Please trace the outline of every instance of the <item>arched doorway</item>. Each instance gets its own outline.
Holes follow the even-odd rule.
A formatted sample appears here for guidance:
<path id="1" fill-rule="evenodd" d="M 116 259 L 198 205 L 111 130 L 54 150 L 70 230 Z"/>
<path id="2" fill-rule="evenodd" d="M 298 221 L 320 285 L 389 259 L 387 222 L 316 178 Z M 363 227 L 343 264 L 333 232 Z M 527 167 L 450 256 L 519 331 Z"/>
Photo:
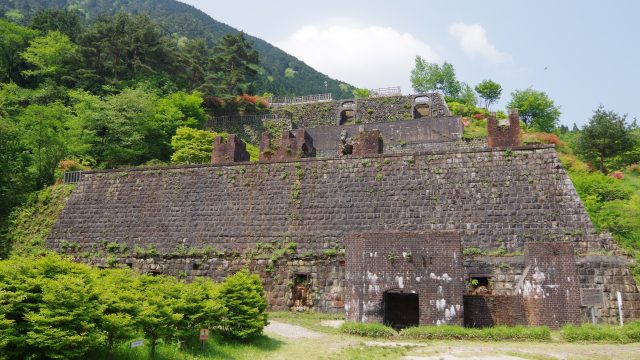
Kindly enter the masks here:
<path id="1" fill-rule="evenodd" d="M 404 291 L 403 289 L 394 289 L 385 291 L 383 298 L 384 308 L 384 324 L 392 327 L 397 330 L 408 327 L 419 325 L 420 314 L 419 305 L 419 296 L 417 293 Z"/>

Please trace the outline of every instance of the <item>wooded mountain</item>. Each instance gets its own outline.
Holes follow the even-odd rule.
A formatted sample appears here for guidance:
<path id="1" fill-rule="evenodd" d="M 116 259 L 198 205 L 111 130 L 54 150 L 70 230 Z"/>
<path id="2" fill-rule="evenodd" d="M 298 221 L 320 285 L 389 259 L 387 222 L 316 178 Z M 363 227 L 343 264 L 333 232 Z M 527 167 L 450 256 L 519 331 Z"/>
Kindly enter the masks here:
<path id="1" fill-rule="evenodd" d="M 84 15 L 88 23 L 102 15 L 111 16 L 119 12 L 126 12 L 132 14 L 147 14 L 155 21 L 170 35 L 183 36 L 194 39 L 202 37 L 211 47 L 225 35 L 239 33 L 237 29 L 213 19 L 208 15 L 192 6 L 173 0 L 0 0 L 0 15 L 26 25 L 37 11 L 48 9 L 60 9 L 67 8 L 76 9 Z M 247 35 L 248 39 L 254 42 L 253 47 L 259 52 L 261 64 L 265 71 L 255 86 L 259 92 L 267 91 L 279 96 L 288 95 L 302 95 L 331 92 L 335 98 L 353 97 L 350 91 L 344 91 L 339 88 L 340 81 L 331 78 L 317 71 L 301 61 L 278 48 L 259 38 Z M 287 69 L 292 69 L 287 72 L 289 76 L 284 76 Z"/>

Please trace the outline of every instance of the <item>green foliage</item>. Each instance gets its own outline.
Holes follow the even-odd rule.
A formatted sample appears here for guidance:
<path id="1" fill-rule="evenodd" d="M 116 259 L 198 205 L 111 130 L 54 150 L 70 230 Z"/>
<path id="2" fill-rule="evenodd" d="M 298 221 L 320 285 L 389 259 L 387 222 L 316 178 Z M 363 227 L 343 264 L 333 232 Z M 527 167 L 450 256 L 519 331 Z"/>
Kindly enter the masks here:
<path id="1" fill-rule="evenodd" d="M 65 185 L 55 185 L 46 188 L 29 196 L 27 201 L 21 206 L 14 209 L 8 217 L 5 227 L 5 231 L 1 233 L 0 244 L 0 259 L 12 254 L 24 256 L 32 254 L 39 254 L 45 251 L 44 242 L 75 186 L 68 184 Z"/>
<path id="2" fill-rule="evenodd" d="M 258 334 L 266 324 L 264 293 L 258 277 L 242 272 L 231 277 L 221 286 L 205 278 L 198 278 L 188 285 L 171 277 L 139 275 L 127 269 L 97 269 L 65 260 L 56 255 L 50 254 L 42 257 L 14 258 L 0 262 L 0 353 L 9 358 L 54 359 L 74 359 L 93 358 L 100 352 L 112 353 L 124 343 L 144 334 L 149 343 L 152 357 L 157 344 L 173 342 L 179 345 L 196 337 L 199 328 L 219 329 L 242 339 Z"/>
<path id="3" fill-rule="evenodd" d="M 38 31 L 42 34 L 46 34 L 51 31 L 56 31 L 62 33 L 75 42 L 83 30 L 83 24 L 80 12 L 76 10 L 68 9 L 49 9 L 38 11 L 31 20 L 29 27 Z"/>
<path id="4" fill-rule="evenodd" d="M 19 55 L 23 50 L 27 48 L 29 40 L 35 37 L 38 33 L 37 31 L 29 28 L 18 25 L 2 19 L 0 19 L 0 82 L 13 82 L 20 83 L 22 79 L 20 75 L 22 65 L 22 61 Z"/>
<path id="5" fill-rule="evenodd" d="M 491 80 L 484 80 L 479 83 L 475 86 L 475 90 L 483 100 L 484 102 L 485 109 L 489 109 L 492 104 L 497 102 L 501 98 L 502 89 L 501 85 Z"/>
<path id="6" fill-rule="evenodd" d="M 59 79 L 69 74 L 72 68 L 75 63 L 77 51 L 77 45 L 72 42 L 67 36 L 58 31 L 52 31 L 43 36 L 37 37 L 31 40 L 27 49 L 19 55 L 34 68 L 21 71 L 26 76 L 30 76 L 42 78 L 52 78 Z"/>
<path id="7" fill-rule="evenodd" d="M 510 109 L 518 109 L 521 118 L 527 126 L 540 131 L 550 132 L 554 130 L 561 114 L 559 107 L 555 105 L 554 101 L 550 99 L 546 93 L 529 88 L 524 90 L 517 90 L 511 93 L 512 99 L 506 106 Z"/>
<path id="8" fill-rule="evenodd" d="M 353 96 L 357 99 L 368 98 L 371 96 L 371 92 L 369 89 L 363 88 L 356 88 L 352 90 L 352 92 Z"/>
<path id="9" fill-rule="evenodd" d="M 440 91 L 446 96 L 455 98 L 459 97 L 461 90 L 461 84 L 456 78 L 454 67 L 449 63 L 445 62 L 441 65 L 434 63 L 430 63 L 418 55 L 415 57 L 415 66 L 411 73 L 411 81 L 413 89 L 419 93 L 434 91 Z"/>
<path id="10" fill-rule="evenodd" d="M 583 324 L 579 326 L 571 325 L 567 325 L 562 328 L 561 331 L 562 338 L 566 341 L 571 342 L 604 342 L 623 343 L 640 342 L 640 322 L 632 322 L 634 323 L 625 324 L 623 327 L 611 325 L 599 325 Z"/>
<path id="11" fill-rule="evenodd" d="M 624 153 L 633 149 L 636 144 L 631 133 L 632 129 L 626 123 L 626 115 L 621 116 L 613 111 L 607 111 L 601 106 L 595 110 L 589 122 L 582 130 L 578 137 L 576 144 L 576 150 L 585 161 L 597 168 L 604 173 L 608 173 L 607 160 Z M 623 166 L 628 164 L 618 164 Z"/>
<path id="12" fill-rule="evenodd" d="M 397 336 L 397 332 L 392 328 L 379 323 L 367 323 L 349 322 L 345 322 L 340 326 L 340 331 L 347 334 L 368 337 L 381 337 L 385 338 Z"/>
<path id="13" fill-rule="evenodd" d="M 516 326 L 512 327 L 506 326 L 497 326 L 478 329 L 461 327 L 456 325 L 443 325 L 441 326 L 422 326 L 403 329 L 400 333 L 401 337 L 420 339 L 476 340 L 487 341 L 551 341 L 551 332 L 549 328 L 545 326 L 537 327 L 530 327 Z"/>
<path id="14" fill-rule="evenodd" d="M 227 34 L 218 43 L 213 51 L 215 55 L 210 61 L 208 72 L 204 84 L 200 86 L 200 90 L 207 94 L 218 96 L 218 97 L 239 95 L 245 93 L 249 93 L 253 92 L 253 84 L 259 72 L 259 55 L 252 47 L 252 43 L 246 39 L 245 34 L 241 32 L 236 35 Z"/>
<path id="15" fill-rule="evenodd" d="M 264 291 L 259 276 L 250 273 L 246 270 L 242 270 L 228 277 L 227 277 L 221 286 L 219 296 L 221 304 L 225 307 L 226 311 L 221 323 L 221 328 L 224 333 L 229 336 L 241 339 L 246 339 L 261 334 L 263 328 L 267 325 L 266 302 Z"/>
<path id="16" fill-rule="evenodd" d="M 199 130 L 186 127 L 182 127 L 177 129 L 176 133 L 171 140 L 171 144 L 174 152 L 171 158 L 172 162 L 183 164 L 193 164 L 206 163 L 210 162 L 213 144 L 216 134 L 209 131 Z"/>

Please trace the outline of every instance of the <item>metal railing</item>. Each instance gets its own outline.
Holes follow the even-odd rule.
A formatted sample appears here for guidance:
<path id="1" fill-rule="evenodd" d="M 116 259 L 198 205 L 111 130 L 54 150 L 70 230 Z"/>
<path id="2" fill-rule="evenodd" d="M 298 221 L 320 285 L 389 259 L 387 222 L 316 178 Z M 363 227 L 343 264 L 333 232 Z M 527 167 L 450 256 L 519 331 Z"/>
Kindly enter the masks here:
<path id="1" fill-rule="evenodd" d="M 269 98 L 269 105 L 273 107 L 290 105 L 295 104 L 299 104 L 321 102 L 326 102 L 332 100 L 332 93 L 326 93 L 324 94 L 319 94 L 303 96 L 291 97 L 275 97 Z"/>
<path id="2" fill-rule="evenodd" d="M 382 88 L 372 89 L 370 90 L 371 94 L 371 98 L 372 97 L 397 96 L 402 95 L 401 90 L 402 89 L 398 86 L 396 87 L 392 87 Z"/>
<path id="3" fill-rule="evenodd" d="M 68 171 L 63 173 L 63 182 L 67 184 L 76 183 L 77 183 L 81 180 L 83 171 Z"/>
<path id="4" fill-rule="evenodd" d="M 292 128 L 291 118 L 280 117 L 276 114 L 259 114 L 257 115 L 243 115 L 221 116 L 213 118 L 207 121 L 204 126 L 205 128 L 210 130 L 215 129 L 228 129 L 233 126 L 249 124 L 258 125 L 263 125 L 264 122 L 272 120 L 287 121 L 290 129 Z"/>

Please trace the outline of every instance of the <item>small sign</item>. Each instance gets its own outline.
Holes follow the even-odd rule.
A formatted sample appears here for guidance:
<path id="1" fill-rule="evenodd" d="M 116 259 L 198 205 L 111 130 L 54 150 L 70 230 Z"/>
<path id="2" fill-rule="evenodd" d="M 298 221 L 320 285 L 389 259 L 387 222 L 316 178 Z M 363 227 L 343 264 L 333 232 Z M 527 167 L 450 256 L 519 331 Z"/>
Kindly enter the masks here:
<path id="1" fill-rule="evenodd" d="M 134 348 L 143 346 L 144 340 L 138 340 L 131 342 L 131 348 Z"/>
<path id="2" fill-rule="evenodd" d="M 200 340 L 205 341 L 209 339 L 209 329 L 203 328 L 204 329 L 200 329 Z"/>
<path id="3" fill-rule="evenodd" d="M 602 289 L 598 288 L 580 288 L 581 306 L 594 307 L 602 307 L 604 304 L 604 294 Z"/>

